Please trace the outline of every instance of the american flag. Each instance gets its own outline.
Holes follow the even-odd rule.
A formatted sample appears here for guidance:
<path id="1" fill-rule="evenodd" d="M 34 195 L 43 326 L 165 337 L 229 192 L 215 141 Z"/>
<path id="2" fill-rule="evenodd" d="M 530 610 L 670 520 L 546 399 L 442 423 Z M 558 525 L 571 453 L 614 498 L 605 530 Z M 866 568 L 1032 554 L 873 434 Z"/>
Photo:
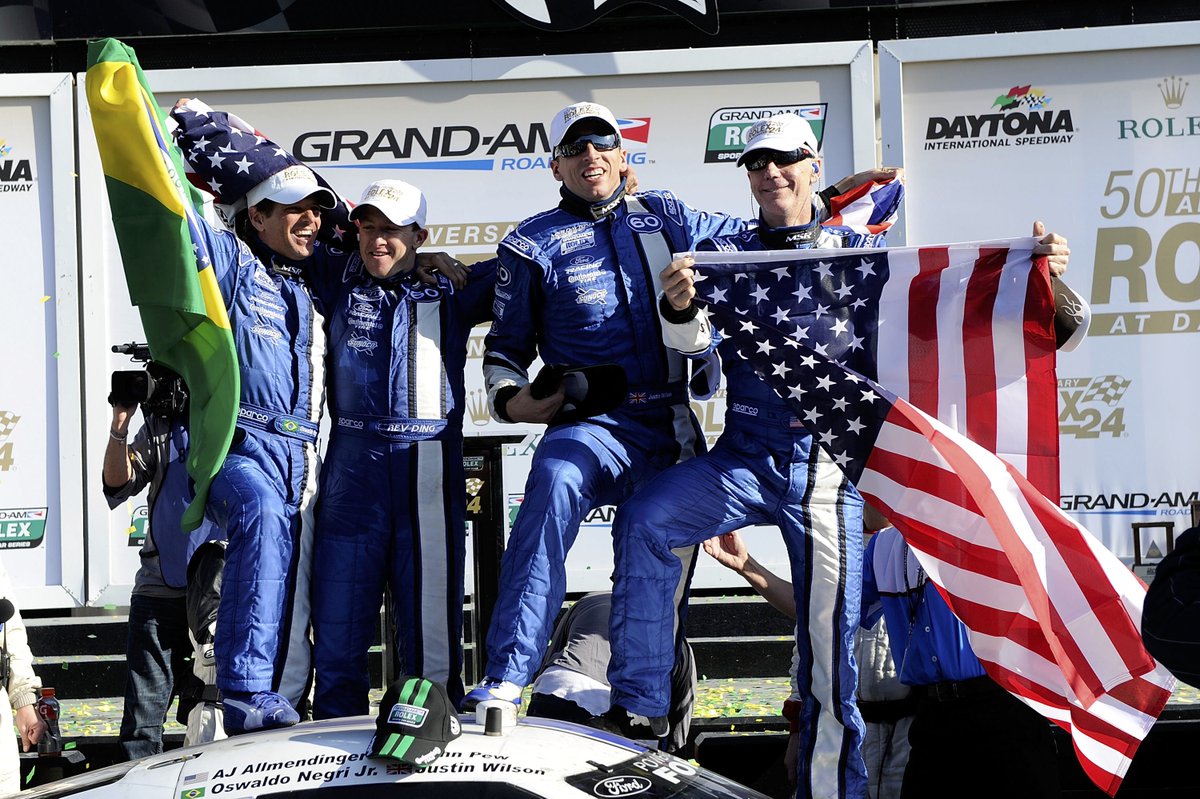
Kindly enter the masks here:
<path id="1" fill-rule="evenodd" d="M 1010 692 L 1071 733 L 1080 762 L 1091 779 L 1110 795 L 1117 789 L 1138 746 L 1169 698 L 1174 679 L 1146 653 L 1139 634 L 1144 585 L 1089 533 L 1044 495 L 1057 496 L 1053 302 L 1046 270 L 1031 263 L 1032 239 L 1003 242 L 887 250 L 824 250 L 697 254 L 698 297 L 725 338 L 785 400 L 868 500 L 898 527 L 955 613 L 969 628 L 972 647 L 990 675 Z M 879 383 L 909 396 L 908 402 Z"/>

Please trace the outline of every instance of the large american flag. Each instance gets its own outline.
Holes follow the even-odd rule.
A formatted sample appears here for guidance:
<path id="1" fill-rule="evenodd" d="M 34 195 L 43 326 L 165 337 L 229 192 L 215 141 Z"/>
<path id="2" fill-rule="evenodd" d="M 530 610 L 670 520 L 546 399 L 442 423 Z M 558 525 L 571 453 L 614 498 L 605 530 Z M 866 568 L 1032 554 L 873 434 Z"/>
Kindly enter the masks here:
<path id="1" fill-rule="evenodd" d="M 1145 586 L 1096 539 L 1045 496 L 1057 497 L 1057 418 L 1054 372 L 1053 302 L 1046 268 L 1031 261 L 1032 239 L 888 250 L 823 250 L 696 254 L 699 299 L 724 337 L 784 399 L 865 496 L 898 527 L 957 616 L 968 626 L 973 649 L 997 683 L 1071 733 L 1080 762 L 1091 779 L 1110 795 L 1116 791 L 1139 744 L 1169 698 L 1174 680 L 1144 651 L 1139 632 Z"/>

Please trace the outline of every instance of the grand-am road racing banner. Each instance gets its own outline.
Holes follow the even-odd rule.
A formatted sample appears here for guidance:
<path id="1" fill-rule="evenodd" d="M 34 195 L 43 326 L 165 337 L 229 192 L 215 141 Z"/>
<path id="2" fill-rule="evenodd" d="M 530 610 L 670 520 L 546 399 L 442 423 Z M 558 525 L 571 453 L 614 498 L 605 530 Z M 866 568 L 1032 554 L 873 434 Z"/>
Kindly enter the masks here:
<path id="1" fill-rule="evenodd" d="M 815 127 L 826 162 L 824 173 L 837 178 L 875 165 L 873 63 L 869 42 L 522 58 L 302 66 L 304 88 L 295 88 L 296 66 L 146 72 L 151 89 L 162 104 L 190 96 L 239 115 L 323 175 L 338 192 L 354 201 L 371 181 L 396 177 L 419 185 L 428 199 L 430 239 L 425 248 L 446 251 L 468 263 L 493 255 L 500 240 L 521 220 L 557 204 L 559 186 L 549 170 L 548 126 L 550 117 L 568 103 L 591 99 L 609 106 L 618 118 L 625 147 L 643 188 L 668 188 L 693 207 L 756 216 L 744 172 L 735 166 L 744 131 L 760 119 L 785 110 L 801 114 Z M 81 106 L 79 158 L 84 238 L 104 245 L 84 248 L 85 336 L 90 346 L 85 385 L 88 428 L 102 433 L 108 423 L 107 373 L 130 365 L 107 353 L 107 345 L 141 335 L 124 285 L 90 124 Z M 141 502 L 108 514 L 97 470 L 87 472 L 89 529 L 110 531 L 91 538 L 93 601 L 119 601 L 136 564 L 134 538 L 144 513 Z M 485 327 L 472 336 L 467 364 L 466 435 L 530 435 L 505 461 L 505 490 L 510 520 L 520 506 L 527 468 L 542 426 L 497 424 L 488 417 L 481 368 Z M 567 562 L 571 591 L 605 589 L 610 585 L 612 508 L 600 508 L 590 517 Z M 757 558 L 786 569 L 787 557 L 776 532 L 751 536 Z M 721 397 L 695 405 L 710 444 L 723 430 L 724 402 Z M 722 567 L 702 562 L 698 585 L 735 585 L 740 578 Z"/>
<path id="2" fill-rule="evenodd" d="M 906 239 L 909 244 L 1028 234 L 1035 218 L 1070 239 L 1071 259 L 1065 280 L 1090 302 L 1093 315 L 1089 336 L 1073 353 L 1060 354 L 1058 366 L 1062 506 L 1126 561 L 1153 562 L 1165 547 L 1165 531 L 1142 536 L 1141 552 L 1134 553 L 1132 523 L 1172 523 L 1176 535 L 1189 525 L 1189 503 L 1200 497 L 1200 429 L 1193 421 L 1198 378 L 1193 367 L 1200 342 L 1200 52 L 1200 23 L 882 43 L 880 47 L 881 101 L 885 161 L 907 170 Z"/>
<path id="3" fill-rule="evenodd" d="M 74 133 L 71 77 L 67 74 L 0 75 L 0 213 L 5 221 L 5 274 L 0 306 L 4 335 L 0 335 L 0 359 L 6 374 L 0 385 L 0 557 L 21 595 L 13 598 L 21 608 L 68 607 L 84 603 L 82 500 L 82 430 L 79 420 L 79 349 L 74 164 Z"/>

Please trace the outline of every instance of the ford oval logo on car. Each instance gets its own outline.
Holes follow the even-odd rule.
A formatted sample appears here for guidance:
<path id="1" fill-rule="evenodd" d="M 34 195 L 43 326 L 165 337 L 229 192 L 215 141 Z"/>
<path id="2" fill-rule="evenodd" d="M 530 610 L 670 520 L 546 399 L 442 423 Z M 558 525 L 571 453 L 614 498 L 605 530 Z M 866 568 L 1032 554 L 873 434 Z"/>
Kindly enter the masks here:
<path id="1" fill-rule="evenodd" d="M 616 776 L 607 778 L 596 784 L 593 793 L 599 797 L 621 797 L 630 796 L 646 792 L 653 786 L 648 778 L 637 776 Z"/>

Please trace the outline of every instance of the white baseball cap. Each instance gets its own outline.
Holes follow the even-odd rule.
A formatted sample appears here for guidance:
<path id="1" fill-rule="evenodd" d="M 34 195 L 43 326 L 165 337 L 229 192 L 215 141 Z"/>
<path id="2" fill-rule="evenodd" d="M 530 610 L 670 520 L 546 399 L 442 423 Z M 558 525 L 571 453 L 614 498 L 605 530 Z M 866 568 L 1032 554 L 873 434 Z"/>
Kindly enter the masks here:
<path id="1" fill-rule="evenodd" d="M 590 119 L 597 119 L 608 125 L 616 135 L 620 136 L 620 127 L 615 117 L 607 107 L 594 102 L 580 102 L 566 107 L 557 113 L 551 121 L 550 132 L 550 146 L 551 152 L 560 145 L 571 126 L 583 120 Z"/>
<path id="2" fill-rule="evenodd" d="M 427 208 L 425 196 L 418 188 L 406 182 L 398 180 L 380 180 L 369 185 L 363 192 L 359 202 L 350 215 L 351 220 L 360 217 L 360 209 L 368 206 L 376 208 L 391 222 L 399 227 L 415 223 L 420 228 L 425 228 Z"/>
<path id="3" fill-rule="evenodd" d="M 781 152 L 788 152 L 799 149 L 805 150 L 813 157 L 818 156 L 818 142 L 809 123 L 794 113 L 787 112 L 778 114 L 755 123 L 745 132 L 746 142 L 742 153 L 737 162 L 737 166 L 742 166 L 752 152 L 758 150 L 771 150 Z"/>
<path id="4" fill-rule="evenodd" d="M 313 171 L 308 167 L 298 164 L 293 164 L 278 172 L 248 191 L 246 195 L 246 204 L 251 207 L 264 200 L 269 200 L 282 204 L 291 204 L 314 195 L 319 206 L 326 209 L 336 208 L 337 200 L 333 192 L 319 184 Z"/>

